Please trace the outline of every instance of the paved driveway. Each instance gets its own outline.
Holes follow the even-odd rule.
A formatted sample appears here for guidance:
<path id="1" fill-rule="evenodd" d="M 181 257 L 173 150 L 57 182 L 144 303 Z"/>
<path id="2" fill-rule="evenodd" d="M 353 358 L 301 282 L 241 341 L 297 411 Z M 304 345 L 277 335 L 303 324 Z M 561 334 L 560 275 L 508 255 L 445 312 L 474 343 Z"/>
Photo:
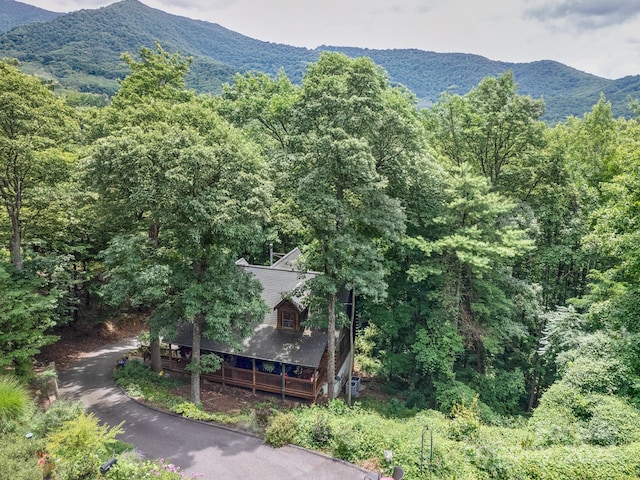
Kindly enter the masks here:
<path id="1" fill-rule="evenodd" d="M 60 388 L 62 397 L 81 400 L 87 410 L 94 413 L 103 422 L 113 425 L 125 421 L 122 440 L 133 444 L 142 455 L 149 458 L 163 459 L 180 467 L 187 473 L 198 473 L 206 480 L 227 479 L 293 480 L 300 479 L 329 480 L 362 480 L 366 472 L 357 467 L 294 447 L 272 448 L 263 444 L 261 439 L 220 427 L 196 422 L 150 409 L 128 398 L 112 381 L 112 370 L 118 358 L 135 347 L 135 341 L 125 341 L 105 347 L 81 359 L 60 375 Z"/>

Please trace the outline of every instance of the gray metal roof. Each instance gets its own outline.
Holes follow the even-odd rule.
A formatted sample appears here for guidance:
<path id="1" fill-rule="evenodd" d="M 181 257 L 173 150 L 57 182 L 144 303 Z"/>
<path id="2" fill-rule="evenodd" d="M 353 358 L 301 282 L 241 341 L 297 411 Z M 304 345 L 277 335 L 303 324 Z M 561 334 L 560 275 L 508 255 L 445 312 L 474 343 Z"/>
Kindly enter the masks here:
<path id="1" fill-rule="evenodd" d="M 290 298 L 299 308 L 303 302 L 304 295 L 292 296 L 292 292 L 302 286 L 310 279 L 319 274 L 315 272 L 309 272 L 303 273 L 295 269 L 295 260 L 299 254 L 297 247 L 272 266 L 251 265 L 243 259 L 238 260 L 236 264 L 252 274 L 259 280 L 262 285 L 263 289 L 261 296 L 270 310 L 265 316 L 263 323 L 274 326 L 277 326 L 277 312 L 273 309 L 285 298 Z"/>
<path id="2" fill-rule="evenodd" d="M 234 350 L 223 344 L 202 338 L 201 349 L 216 352 L 241 355 L 247 357 L 312 367 L 318 366 L 327 344 L 326 331 L 307 328 L 300 332 L 277 330 L 277 311 L 273 309 L 285 298 L 289 298 L 299 309 L 303 308 L 304 294 L 296 296 L 292 295 L 293 291 L 304 285 L 306 281 L 319 274 L 315 272 L 298 272 L 296 262 L 300 252 L 296 247 L 271 266 L 250 265 L 243 257 L 237 261 L 236 265 L 253 274 L 263 286 L 262 297 L 269 309 L 263 321 L 256 327 L 253 335 L 245 339 L 241 350 Z M 192 347 L 192 324 L 186 323 L 180 327 L 173 343 Z"/>
<path id="3" fill-rule="evenodd" d="M 205 350 L 218 353 L 225 353 L 245 356 L 251 358 L 281 362 L 288 364 L 317 368 L 327 345 L 327 336 L 325 331 L 307 329 L 302 332 L 296 332 L 279 330 L 273 326 L 262 324 L 256 328 L 254 335 L 244 340 L 242 348 L 235 350 L 225 345 L 205 338 L 201 338 L 201 350 Z M 170 343 L 192 347 L 192 323 L 185 323 L 180 326 L 175 339 Z"/>

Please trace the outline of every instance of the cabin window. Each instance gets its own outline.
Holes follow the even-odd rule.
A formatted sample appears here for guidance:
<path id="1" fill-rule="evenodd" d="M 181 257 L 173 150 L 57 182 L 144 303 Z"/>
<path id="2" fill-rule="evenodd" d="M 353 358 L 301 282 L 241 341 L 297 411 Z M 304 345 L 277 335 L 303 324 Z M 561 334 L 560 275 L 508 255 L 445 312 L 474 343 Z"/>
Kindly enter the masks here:
<path id="1" fill-rule="evenodd" d="M 282 315 L 282 328 L 287 328 L 294 329 L 295 327 L 295 316 L 293 312 L 285 311 Z"/>
<path id="2" fill-rule="evenodd" d="M 293 330 L 299 330 L 300 324 L 299 315 L 294 310 L 287 308 L 281 308 L 278 312 L 278 328 L 282 329 Z"/>

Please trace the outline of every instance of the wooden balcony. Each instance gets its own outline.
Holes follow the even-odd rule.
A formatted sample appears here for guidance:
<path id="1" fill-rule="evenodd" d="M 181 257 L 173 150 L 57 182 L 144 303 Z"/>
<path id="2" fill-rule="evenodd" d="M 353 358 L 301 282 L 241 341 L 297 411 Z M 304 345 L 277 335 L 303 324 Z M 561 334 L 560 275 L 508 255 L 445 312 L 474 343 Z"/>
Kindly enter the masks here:
<path id="1" fill-rule="evenodd" d="M 278 374 L 263 372 L 256 369 L 247 369 L 223 365 L 221 369 L 213 373 L 201 374 L 201 379 L 220 383 L 225 385 L 249 388 L 254 392 L 258 391 L 276 393 L 286 396 L 301 398 L 315 402 L 321 390 L 321 386 L 326 380 L 326 376 L 321 372 L 312 378 L 299 378 Z M 163 352 L 163 364 L 168 370 L 189 374 L 185 369 L 186 362 L 178 360 L 176 356 Z"/>

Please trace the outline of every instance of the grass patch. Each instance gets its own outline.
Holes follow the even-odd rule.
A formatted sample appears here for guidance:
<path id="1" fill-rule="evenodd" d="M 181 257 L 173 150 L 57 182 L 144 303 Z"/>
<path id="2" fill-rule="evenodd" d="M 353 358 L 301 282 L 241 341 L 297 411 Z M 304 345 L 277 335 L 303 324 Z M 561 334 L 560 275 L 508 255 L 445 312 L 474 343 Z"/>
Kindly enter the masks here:
<path id="1" fill-rule="evenodd" d="M 210 412 L 188 401 L 183 397 L 175 393 L 177 388 L 187 384 L 186 380 L 169 377 L 161 373 L 152 372 L 142 361 L 133 360 L 128 362 L 121 368 L 116 368 L 114 376 L 116 383 L 130 396 L 144 401 L 158 408 L 165 409 L 191 419 L 234 426 L 247 426 L 255 424 L 252 420 L 256 415 L 246 411 L 235 415 L 221 412 Z M 254 431 L 255 427 L 250 429 Z"/>

